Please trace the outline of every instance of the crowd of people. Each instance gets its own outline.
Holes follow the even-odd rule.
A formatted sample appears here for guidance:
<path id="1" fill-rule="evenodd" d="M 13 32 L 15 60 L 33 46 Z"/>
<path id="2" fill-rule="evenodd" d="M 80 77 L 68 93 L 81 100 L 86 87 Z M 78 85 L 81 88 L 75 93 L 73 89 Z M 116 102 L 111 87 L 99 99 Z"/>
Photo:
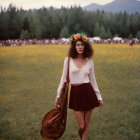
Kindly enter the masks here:
<path id="1" fill-rule="evenodd" d="M 23 40 L 16 39 L 10 40 L 11 39 L 7 40 L 0 40 L 0 46 L 17 46 L 32 45 L 40 45 L 55 44 L 69 44 L 69 39 L 67 38 L 64 38 L 60 39 L 47 39 L 39 40 L 35 39 Z M 122 39 L 116 40 L 108 38 L 109 39 L 94 39 L 89 37 L 89 41 L 92 43 L 98 43 L 98 44 L 102 43 L 111 44 L 129 44 L 129 46 L 133 46 L 135 44 L 140 44 L 140 40 L 136 38 L 128 39 Z"/>

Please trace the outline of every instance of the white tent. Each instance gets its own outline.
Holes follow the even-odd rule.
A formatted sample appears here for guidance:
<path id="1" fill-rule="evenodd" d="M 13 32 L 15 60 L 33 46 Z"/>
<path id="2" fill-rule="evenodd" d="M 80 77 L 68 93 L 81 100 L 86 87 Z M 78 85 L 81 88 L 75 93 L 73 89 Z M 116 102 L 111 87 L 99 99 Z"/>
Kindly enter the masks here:
<path id="1" fill-rule="evenodd" d="M 113 40 L 119 41 L 123 39 L 120 37 L 115 37 L 114 36 Z"/>
<path id="2" fill-rule="evenodd" d="M 99 37 L 93 37 L 92 39 L 96 41 L 100 41 L 102 39 Z"/>
<path id="3" fill-rule="evenodd" d="M 61 38 L 62 41 L 69 41 L 69 39 L 65 38 Z"/>

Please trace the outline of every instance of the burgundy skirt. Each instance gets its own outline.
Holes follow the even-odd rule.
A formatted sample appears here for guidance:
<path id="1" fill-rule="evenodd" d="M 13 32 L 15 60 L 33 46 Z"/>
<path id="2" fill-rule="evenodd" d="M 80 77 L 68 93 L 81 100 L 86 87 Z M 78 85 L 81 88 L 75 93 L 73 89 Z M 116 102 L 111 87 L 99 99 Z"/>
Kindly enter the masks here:
<path id="1" fill-rule="evenodd" d="M 70 95 L 69 100 L 69 108 L 74 110 L 77 111 L 83 111 L 92 109 L 96 107 L 99 107 L 99 102 L 96 95 L 94 90 L 90 82 L 88 83 L 84 83 L 80 85 L 74 86 L 75 85 L 71 85 Z"/>

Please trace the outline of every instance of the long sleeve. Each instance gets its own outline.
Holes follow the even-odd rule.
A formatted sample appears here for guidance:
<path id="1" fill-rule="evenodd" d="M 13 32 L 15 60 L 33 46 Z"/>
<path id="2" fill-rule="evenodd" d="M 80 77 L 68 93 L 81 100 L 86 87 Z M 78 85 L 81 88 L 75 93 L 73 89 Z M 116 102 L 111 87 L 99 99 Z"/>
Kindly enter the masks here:
<path id="1" fill-rule="evenodd" d="M 92 86 L 94 90 L 96 95 L 97 95 L 98 100 L 102 100 L 102 98 L 97 84 L 94 71 L 94 62 L 95 61 L 91 60 L 91 67 L 89 75 L 89 79 Z"/>
<path id="2" fill-rule="evenodd" d="M 61 93 L 60 93 L 64 82 L 66 82 L 67 69 L 68 63 L 68 57 L 65 57 L 63 66 L 63 70 L 61 78 L 57 91 L 57 97 L 61 97 L 60 96 Z"/>

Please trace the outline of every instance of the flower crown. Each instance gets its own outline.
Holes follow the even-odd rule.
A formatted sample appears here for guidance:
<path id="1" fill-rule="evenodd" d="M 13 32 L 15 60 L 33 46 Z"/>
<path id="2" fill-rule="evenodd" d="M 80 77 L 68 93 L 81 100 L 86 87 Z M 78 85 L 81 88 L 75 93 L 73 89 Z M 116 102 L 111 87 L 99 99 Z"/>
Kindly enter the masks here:
<path id="1" fill-rule="evenodd" d="M 83 33 L 75 33 L 77 34 L 74 33 L 71 37 L 70 35 L 70 39 L 69 43 L 76 42 L 78 40 L 83 40 L 84 42 L 88 42 L 88 40 L 87 36 Z"/>

